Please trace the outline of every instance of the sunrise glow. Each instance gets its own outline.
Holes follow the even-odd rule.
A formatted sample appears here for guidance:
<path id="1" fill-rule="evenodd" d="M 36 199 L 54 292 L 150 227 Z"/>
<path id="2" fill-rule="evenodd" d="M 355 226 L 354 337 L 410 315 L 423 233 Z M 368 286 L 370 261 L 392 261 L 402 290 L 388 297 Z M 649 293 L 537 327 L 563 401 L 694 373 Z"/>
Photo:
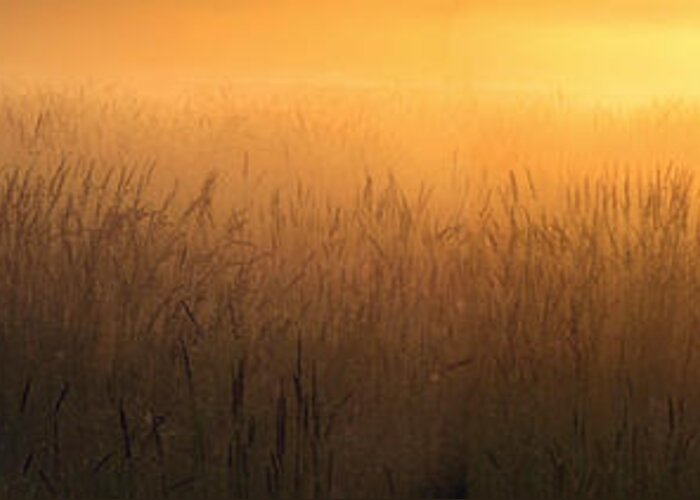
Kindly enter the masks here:
<path id="1" fill-rule="evenodd" d="M 271 499 L 698 500 L 700 492 L 700 0 L 0 0 L 0 499 Z"/>
<path id="2" fill-rule="evenodd" d="M 109 3 L 82 1 L 59 4 L 45 0 L 3 2 L 0 23 L 0 63 L 4 74 L 91 75 L 199 75 L 209 78 L 278 78 L 389 81 L 416 81 L 468 85 L 478 88 L 517 90 L 537 89 L 633 100 L 656 95 L 695 96 L 700 85 L 700 39 L 697 9 L 681 1 L 663 5 L 658 2 L 576 3 L 563 7 L 553 2 L 507 3 L 448 2 L 436 3 L 360 3 L 349 6 L 316 2 L 282 3 L 274 7 L 211 1 L 194 4 L 179 2 Z"/>

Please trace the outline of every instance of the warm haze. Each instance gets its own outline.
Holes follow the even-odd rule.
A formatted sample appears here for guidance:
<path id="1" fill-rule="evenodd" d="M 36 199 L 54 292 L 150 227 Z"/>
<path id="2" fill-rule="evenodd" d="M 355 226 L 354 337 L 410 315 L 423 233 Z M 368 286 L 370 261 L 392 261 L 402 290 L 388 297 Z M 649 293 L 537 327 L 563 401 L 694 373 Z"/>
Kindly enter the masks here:
<path id="1" fill-rule="evenodd" d="M 252 499 L 438 498 L 484 500 L 697 500 L 700 496 L 700 90 L 700 6 L 696 1 L 410 0 L 0 0 L 0 499 Z"/>
<path id="2" fill-rule="evenodd" d="M 1 0 L 0 5 L 0 67 L 4 74 L 67 76 L 126 75 L 215 78 L 278 78 L 445 82 L 499 89 L 532 89 L 581 93 L 622 99 L 642 96 L 695 94 L 700 84 L 700 8 L 690 1 L 637 1 L 559 2 L 549 1 L 495 2 L 460 0 L 398 2 L 394 1 L 360 2 L 306 1 L 251 2 L 234 0 L 113 2 L 94 0 Z"/>

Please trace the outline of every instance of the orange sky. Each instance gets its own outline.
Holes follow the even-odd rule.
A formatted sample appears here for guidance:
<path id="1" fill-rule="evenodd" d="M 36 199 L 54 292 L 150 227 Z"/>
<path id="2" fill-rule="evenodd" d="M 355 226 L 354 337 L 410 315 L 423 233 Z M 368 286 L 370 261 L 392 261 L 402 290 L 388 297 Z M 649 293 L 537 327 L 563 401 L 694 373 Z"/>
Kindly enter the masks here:
<path id="1" fill-rule="evenodd" d="M 470 84 L 525 88 L 541 86 L 635 92 L 688 92 L 700 87 L 700 2 L 687 0 L 600 0 L 563 2 L 550 0 L 360 0 L 340 2 L 317 0 L 140 0 L 0 0 L 0 70 L 5 74 L 87 75 L 92 76 L 140 73 L 212 74 L 230 77 L 337 76 L 346 78 L 448 80 Z"/>

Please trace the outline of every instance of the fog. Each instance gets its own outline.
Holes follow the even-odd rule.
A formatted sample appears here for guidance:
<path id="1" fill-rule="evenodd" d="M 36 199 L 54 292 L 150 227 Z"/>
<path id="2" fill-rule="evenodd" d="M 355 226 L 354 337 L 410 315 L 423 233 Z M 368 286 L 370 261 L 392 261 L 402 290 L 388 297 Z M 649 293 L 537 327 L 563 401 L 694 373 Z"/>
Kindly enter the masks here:
<path id="1" fill-rule="evenodd" d="M 237 78 L 271 80 L 402 81 L 457 84 L 479 89 L 506 91 L 542 90 L 617 96 L 621 98 L 655 94 L 693 94 L 700 85 L 700 36 L 697 5 L 688 1 L 604 1 L 559 3 L 545 0 L 484 2 L 463 0 L 427 1 L 339 2 L 312 0 L 267 2 L 208 0 L 194 1 L 0 0 L 0 70 L 5 77 L 50 77 L 202 79 Z"/>

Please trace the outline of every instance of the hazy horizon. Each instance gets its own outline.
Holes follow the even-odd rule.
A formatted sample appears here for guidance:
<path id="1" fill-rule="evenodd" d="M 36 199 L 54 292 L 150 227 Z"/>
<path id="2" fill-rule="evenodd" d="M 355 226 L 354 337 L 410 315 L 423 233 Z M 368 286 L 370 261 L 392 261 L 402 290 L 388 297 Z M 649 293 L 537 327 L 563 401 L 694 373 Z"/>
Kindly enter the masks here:
<path id="1" fill-rule="evenodd" d="M 700 7 L 689 1 L 603 2 L 570 2 L 564 6 L 550 0 L 508 1 L 411 1 L 355 2 L 351 5 L 307 0 L 299 2 L 281 1 L 263 8 L 253 2 L 183 1 L 110 2 L 95 0 L 54 1 L 50 0 L 0 1 L 0 73 L 7 78 L 98 78 L 227 79 L 272 81 L 297 80 L 336 82 L 398 82 L 446 83 L 514 92 L 540 89 L 628 98 L 653 95 L 694 96 L 700 85 Z"/>

